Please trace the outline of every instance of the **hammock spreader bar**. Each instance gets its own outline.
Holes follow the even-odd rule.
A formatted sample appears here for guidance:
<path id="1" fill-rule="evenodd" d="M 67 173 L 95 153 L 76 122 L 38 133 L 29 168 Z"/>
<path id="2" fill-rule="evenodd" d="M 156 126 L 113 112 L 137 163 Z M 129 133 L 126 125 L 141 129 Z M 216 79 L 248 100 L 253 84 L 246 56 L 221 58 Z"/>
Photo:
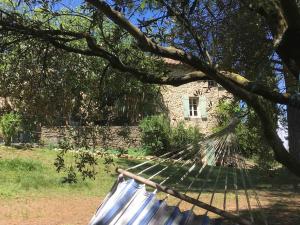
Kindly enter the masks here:
<path id="1" fill-rule="evenodd" d="M 230 220 L 236 222 L 241 225 L 253 225 L 253 223 L 241 217 L 236 215 L 217 208 L 208 204 L 191 197 L 188 196 L 177 191 L 173 189 L 156 183 L 150 180 L 144 178 L 122 169 L 118 168 L 117 167 L 117 172 L 122 175 L 135 180 L 148 186 L 156 189 L 163 192 L 171 195 L 182 200 L 202 208 L 221 216 Z"/>

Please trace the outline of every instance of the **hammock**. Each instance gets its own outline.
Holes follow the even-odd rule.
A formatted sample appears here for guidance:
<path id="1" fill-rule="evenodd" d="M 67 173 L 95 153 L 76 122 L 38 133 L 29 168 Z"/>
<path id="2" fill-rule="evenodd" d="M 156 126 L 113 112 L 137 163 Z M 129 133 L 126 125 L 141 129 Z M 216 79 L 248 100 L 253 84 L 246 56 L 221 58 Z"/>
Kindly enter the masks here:
<path id="1" fill-rule="evenodd" d="M 90 222 L 91 225 L 125 224 L 130 225 L 146 224 L 150 225 L 163 224 L 169 225 L 174 224 L 189 224 L 218 225 L 220 220 L 211 220 L 206 216 L 196 216 L 190 211 L 181 212 L 179 208 L 175 206 L 168 206 L 165 201 L 157 199 L 154 192 L 147 192 L 144 185 L 139 184 L 133 179 L 128 180 L 120 179 L 122 177 L 119 177 L 118 183 L 113 189 Z"/>
<path id="2" fill-rule="evenodd" d="M 192 152 L 192 147 L 190 146 L 183 150 L 168 152 L 158 157 L 154 157 L 146 161 L 128 168 L 125 170 L 118 168 L 119 177 L 109 193 L 88 225 L 153 225 L 157 224 L 166 225 L 186 225 L 190 224 L 207 225 L 220 225 L 224 222 L 231 225 L 256 225 L 261 224 L 268 225 L 267 221 L 257 194 L 253 187 L 250 175 L 247 170 L 245 160 L 239 156 L 239 150 L 234 139 L 234 130 L 237 124 L 237 120 L 233 120 L 227 127 L 219 132 L 209 136 L 200 143 L 200 150 L 196 152 Z M 215 206 L 214 201 L 221 181 L 223 184 L 223 191 L 222 206 Z M 209 201 L 205 202 L 200 199 L 209 181 L 213 181 L 212 187 L 209 187 L 211 194 Z M 234 193 L 235 210 L 232 209 L 228 210 L 229 192 Z M 241 213 L 240 199 L 244 198 L 247 206 L 247 216 Z M 178 200 L 177 206 L 172 206 L 167 203 L 167 199 L 171 196 Z M 179 207 L 183 201 L 191 205 L 189 210 L 182 211 Z M 194 210 L 198 207 L 206 212 L 202 215 L 197 215 Z M 208 217 L 209 212 L 213 213 L 221 217 L 217 219 L 213 219 Z M 158 192 L 167 194 L 162 200 L 157 196 Z M 254 217 L 253 208 L 258 208 L 258 214 Z M 184 192 L 176 191 L 174 187 L 185 190 Z M 191 196 L 188 194 L 197 192 L 197 197 Z M 173 183 L 168 186 L 163 186 L 167 183 L 173 180 Z M 231 179 L 233 181 L 233 185 L 228 184 Z M 146 186 L 151 189 L 154 191 L 147 191 Z M 217 171 L 213 170 L 217 167 Z M 256 206 L 253 206 L 254 201 Z"/>

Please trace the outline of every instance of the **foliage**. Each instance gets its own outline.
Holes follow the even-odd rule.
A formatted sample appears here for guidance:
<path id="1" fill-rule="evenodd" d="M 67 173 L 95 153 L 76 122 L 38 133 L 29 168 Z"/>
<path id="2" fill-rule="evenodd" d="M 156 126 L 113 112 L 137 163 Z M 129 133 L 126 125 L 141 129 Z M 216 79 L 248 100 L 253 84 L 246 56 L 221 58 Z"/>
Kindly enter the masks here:
<path id="1" fill-rule="evenodd" d="M 289 90 L 287 96 L 280 91 L 283 71 L 290 71 L 297 80 L 300 69 L 299 42 L 299 34 L 300 24 L 293 21 L 300 21 L 299 2 L 295 0 L 287 1 L 235 0 L 213 1 L 153 1 L 149 0 L 133 1 L 79 1 L 66 8 L 64 0 L 25 0 L 15 1 L 5 0 L 0 3 L 1 13 L 0 21 L 1 25 L 0 45 L 4 58 L 16 55 L 26 57 L 26 43 L 30 42 L 34 48 L 39 45 L 40 54 L 29 54 L 32 59 L 42 59 L 39 68 L 28 71 L 46 71 L 48 59 L 56 59 L 61 54 L 48 54 L 47 49 L 52 48 L 73 52 L 72 57 L 65 61 L 61 58 L 61 65 L 50 71 L 67 68 L 68 62 L 74 58 L 77 66 L 83 63 L 87 70 L 81 70 L 84 75 L 94 74 L 89 69 L 90 65 L 93 71 L 98 67 L 104 75 L 105 66 L 117 69 L 123 72 L 113 83 L 115 88 L 111 89 L 116 95 L 110 93 L 110 85 L 93 90 L 107 90 L 86 97 L 86 104 L 82 104 L 86 91 L 82 86 L 90 88 L 84 81 L 75 78 L 76 70 L 69 71 L 70 81 L 79 81 L 77 85 L 71 85 L 67 82 L 57 83 L 60 91 L 64 86 L 72 86 L 69 91 L 74 95 L 65 102 L 60 101 L 60 105 L 55 104 L 55 98 L 49 97 L 53 102 L 50 112 L 54 113 L 64 121 L 70 118 L 77 118 L 77 122 L 81 122 L 81 117 L 86 122 L 103 121 L 107 123 L 113 111 L 114 106 L 120 106 L 116 121 L 126 121 L 126 115 L 131 114 L 132 108 L 126 111 L 126 104 L 118 104 L 116 100 L 128 98 L 118 88 L 134 77 L 141 82 L 178 85 L 193 81 L 203 79 L 203 74 L 216 81 L 239 98 L 243 100 L 257 112 L 269 144 L 277 155 L 277 160 L 284 164 L 300 176 L 299 163 L 285 150 L 276 133 L 277 112 L 273 110 L 274 104 L 282 104 L 299 107 L 300 99 Z M 178 76 L 172 76 L 162 68 L 157 57 L 168 57 L 187 64 L 197 72 Z M 41 76 L 36 80 L 34 75 L 29 81 L 22 77 L 26 63 L 19 67 L 20 72 L 15 74 L 12 69 L 18 60 L 10 60 L 10 74 L 4 80 L 19 79 L 18 86 L 27 86 L 33 80 L 35 84 L 30 90 L 38 91 L 46 76 Z M 35 101 L 40 102 L 48 97 L 47 92 L 41 91 Z M 91 83 L 97 85 L 102 82 L 103 75 L 96 78 Z M 96 59 L 94 63 L 85 63 L 86 56 Z M 12 48 L 19 45 L 25 47 L 16 51 Z M 68 98 L 68 92 L 60 97 L 61 99 Z M 92 112 L 79 110 L 93 108 Z M 21 92 L 21 100 L 26 99 L 22 95 L 27 92 Z M 6 70 L 7 62 L 0 69 Z M 35 64 L 34 60 L 27 60 L 30 64 Z M 62 72 L 56 75 L 56 79 L 61 77 Z M 10 92 L 0 95 L 6 97 Z M 284 15 L 291 15 L 291 19 Z M 25 108 L 27 104 L 20 104 Z"/>
<path id="2" fill-rule="evenodd" d="M 190 127 L 186 128 L 186 127 L 182 121 L 176 126 L 177 127 L 172 128 L 171 137 L 171 143 L 172 149 L 176 150 L 181 149 L 186 149 L 190 144 L 192 147 L 192 151 L 197 152 L 195 151 L 199 151 L 200 145 L 199 147 L 199 142 L 200 142 L 203 135 L 202 135 L 197 127 Z"/>
<path id="3" fill-rule="evenodd" d="M 1 132 L 4 138 L 5 145 L 9 146 L 11 145 L 12 137 L 17 134 L 18 129 L 19 130 L 21 122 L 21 118 L 19 114 L 15 113 L 9 113 L 2 115 L 2 117 L 0 119 L 0 124 Z"/>
<path id="4" fill-rule="evenodd" d="M 224 100 L 219 103 L 216 114 L 217 112 L 218 125 L 217 130 L 225 127 L 230 121 L 234 117 L 240 117 L 240 122 L 235 131 L 237 143 L 239 147 L 239 153 L 248 158 L 253 158 L 262 170 L 268 170 L 272 169 L 275 165 L 274 157 L 272 150 L 266 141 L 262 132 L 261 125 L 254 111 L 250 109 L 244 104 L 239 101 L 228 101 Z"/>
<path id="5" fill-rule="evenodd" d="M 170 148 L 170 135 L 171 131 L 170 122 L 168 118 L 166 116 L 162 115 L 155 115 L 157 116 L 153 116 L 147 117 L 141 121 L 139 126 L 141 130 L 142 136 L 142 141 L 143 147 L 153 154 L 160 154 L 169 150 Z"/>
<path id="6" fill-rule="evenodd" d="M 177 126 L 171 127 L 169 119 L 163 115 L 158 115 L 149 117 L 148 117 L 141 121 L 140 126 L 142 133 L 142 143 L 145 149 L 147 149 L 150 154 L 155 154 L 160 155 L 166 152 L 171 151 L 176 151 L 180 149 L 186 149 L 190 144 L 192 147 L 191 151 L 195 151 L 199 150 L 199 141 L 201 140 L 202 136 L 198 128 L 194 127 L 186 127 L 184 122 L 180 122 Z"/>
<path id="7" fill-rule="evenodd" d="M 1 154 L 0 167 L 0 199 L 14 198 L 18 199 L 27 197 L 38 196 L 40 197 L 63 196 L 71 197 L 78 196 L 84 197 L 91 196 L 99 198 L 104 198 L 111 188 L 116 178 L 110 174 L 115 172 L 115 167 L 110 167 L 110 173 L 106 173 L 103 159 L 98 160 L 98 173 L 95 180 L 85 180 L 79 179 L 71 185 L 62 184 L 61 174 L 57 174 L 52 164 L 57 152 L 50 150 L 34 148 L 35 149 L 21 151 L 14 148 L 2 148 L 0 150 Z M 248 170 L 248 172 L 253 180 L 254 188 L 258 188 L 262 190 L 274 190 L 278 195 L 278 190 L 283 189 L 288 190 L 292 183 L 296 182 L 300 182 L 299 178 L 292 175 L 283 168 L 276 170 L 276 176 L 272 177 L 266 176 L 264 171 L 258 171 L 256 167 Z M 119 159 L 115 162 L 125 168 L 132 166 L 133 160 L 123 159 Z M 210 196 L 215 180 L 210 179 L 207 182 L 207 187 L 202 190 Z M 173 169 L 170 183 L 176 183 L 178 176 L 178 169 L 170 165 Z M 224 188 L 224 181 L 221 176 L 216 187 Z M 213 168 L 212 174 L 217 174 L 219 167 Z M 184 174 L 187 170 L 183 167 L 180 173 Z M 71 153 L 67 152 L 66 158 L 71 157 Z M 199 178 L 199 186 L 203 180 Z M 181 188 L 186 186 L 183 181 Z M 205 172 L 202 178 L 205 179 Z"/>
<path id="8" fill-rule="evenodd" d="M 7 38 L 0 36 L 0 59 L 3 63 L 0 67 L 0 97 L 9 97 L 10 101 L 9 107 L 24 113 L 26 117 L 46 125 L 50 125 L 83 124 L 93 123 L 98 124 L 134 124 L 141 117 L 153 114 L 157 109 L 157 102 L 161 103 L 157 86 L 150 84 L 144 84 L 133 77 L 124 76 L 124 74 L 112 68 L 111 64 L 100 58 L 76 54 L 61 50 L 48 43 L 33 39 L 18 42 L 8 35 Z M 150 60 L 139 51 L 129 51 L 133 40 L 126 35 L 122 35 L 122 39 L 117 41 L 121 30 L 107 20 L 102 19 L 100 15 L 94 15 L 103 22 L 100 27 L 90 25 L 90 21 L 84 16 L 73 17 L 64 6 L 53 15 L 45 12 L 50 9 L 51 1 L 38 1 L 37 5 L 32 1 L 25 2 L 21 1 L 16 5 L 11 0 L 0 3 L 5 10 L 20 10 L 25 18 L 29 20 L 46 20 L 48 25 L 53 29 L 69 29 L 75 32 L 88 32 L 91 28 L 98 36 L 100 41 L 108 42 L 115 38 L 116 43 L 106 45 L 113 50 L 115 55 L 119 55 L 122 61 L 129 62 L 146 70 L 150 69 L 158 73 L 164 70 L 159 60 Z M 86 43 L 82 40 L 77 40 L 74 44 L 78 47 L 85 47 Z M 75 10 L 79 15 L 88 9 L 76 8 Z M 15 43 L 1 51 L 2 46 L 6 47 L 6 41 Z M 30 11 L 30 4 L 35 5 L 34 16 Z M 56 18 L 56 13 L 63 13 Z"/>
<path id="9" fill-rule="evenodd" d="M 70 143 L 70 141 L 65 137 L 61 140 L 59 140 L 58 145 L 59 148 L 66 151 L 72 149 L 73 149 L 72 143 Z M 50 147 L 51 149 L 51 146 Z"/>
<path id="10" fill-rule="evenodd" d="M 143 84 L 133 78 L 124 77 L 123 74 L 111 68 L 104 60 L 100 60 L 96 58 L 67 53 L 44 44 L 33 41 L 28 41 L 21 44 L 17 44 L 8 51 L 0 55 L 0 57 L 5 67 L 0 68 L 0 96 L 9 97 L 10 101 L 7 107 L 11 109 L 16 109 L 24 114 L 24 118 L 30 118 L 31 122 L 40 123 L 43 125 L 64 125 L 72 123 L 81 124 L 91 123 L 100 124 L 129 124 L 136 123 L 140 116 L 144 116 L 146 108 L 146 115 L 150 115 L 156 112 L 160 97 L 158 94 L 158 89 L 155 85 Z M 141 59 L 140 63 L 144 63 L 146 67 L 155 66 L 154 64 L 148 65 L 146 60 Z M 19 55 L 22 51 L 26 51 L 26 55 Z"/>
<path id="11" fill-rule="evenodd" d="M 95 179 L 96 174 L 97 158 L 92 153 L 85 150 L 79 150 L 75 151 L 75 156 L 66 161 L 66 155 L 69 149 L 64 149 L 59 152 L 56 157 L 54 162 L 54 166 L 55 166 L 58 173 L 62 172 L 66 174 L 67 175 L 63 177 L 62 183 L 77 183 L 78 181 L 78 176 L 77 176 L 79 173 L 84 181 L 87 178 L 91 179 Z M 105 159 L 106 160 L 107 156 Z M 71 161 L 72 163 L 69 162 Z"/>
<path id="12" fill-rule="evenodd" d="M 68 174 L 68 171 L 62 171 L 59 175 L 53 166 L 53 162 L 56 158 L 57 152 L 52 150 L 35 148 L 21 151 L 19 149 L 2 147 L 0 150 L 1 154 L 0 167 L 0 199 L 7 198 L 16 198 L 30 196 L 43 196 L 60 195 L 73 196 L 77 194 L 81 196 L 97 196 L 101 198 L 107 194 L 116 178 L 110 174 L 115 172 L 115 167 L 110 167 L 110 173 L 106 173 L 103 159 L 97 159 L 98 166 L 97 167 L 98 174 L 96 174 L 96 180 L 90 179 L 82 180 L 75 169 L 77 183 L 62 183 L 65 181 L 72 181 L 72 173 Z M 66 162 L 70 163 L 72 156 L 72 152 L 67 152 L 65 156 Z M 119 162 L 124 164 L 124 159 Z M 125 164 L 131 163 L 126 161 Z"/>

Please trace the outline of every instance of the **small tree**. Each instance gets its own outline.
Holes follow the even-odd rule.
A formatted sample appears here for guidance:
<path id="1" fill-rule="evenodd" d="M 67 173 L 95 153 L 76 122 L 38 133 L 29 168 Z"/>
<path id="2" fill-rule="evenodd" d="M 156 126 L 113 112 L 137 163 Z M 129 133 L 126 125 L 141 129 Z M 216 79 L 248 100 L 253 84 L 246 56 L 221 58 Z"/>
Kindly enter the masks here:
<path id="1" fill-rule="evenodd" d="M 21 118 L 19 114 L 13 113 L 6 113 L 8 114 L 4 114 L 1 118 L 0 116 L 0 126 L 1 132 L 3 136 L 5 145 L 8 146 L 12 145 L 11 144 L 12 137 L 16 134 L 20 127 L 21 122 Z"/>

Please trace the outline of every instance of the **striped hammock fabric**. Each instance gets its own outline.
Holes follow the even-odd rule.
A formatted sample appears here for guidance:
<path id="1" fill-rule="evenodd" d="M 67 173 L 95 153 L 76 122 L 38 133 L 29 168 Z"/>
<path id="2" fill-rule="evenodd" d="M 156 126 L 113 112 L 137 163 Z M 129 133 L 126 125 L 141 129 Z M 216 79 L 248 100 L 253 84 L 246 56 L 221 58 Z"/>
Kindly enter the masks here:
<path id="1" fill-rule="evenodd" d="M 172 206 L 168 206 L 164 201 L 156 199 L 155 193 L 151 193 L 146 191 L 145 185 L 139 184 L 133 179 L 125 180 L 123 178 L 119 178 L 112 189 L 98 209 L 96 213 L 90 221 L 89 225 L 220 225 L 220 220 L 213 220 L 206 216 L 198 216 L 189 211 L 181 212 L 178 207 Z"/>

